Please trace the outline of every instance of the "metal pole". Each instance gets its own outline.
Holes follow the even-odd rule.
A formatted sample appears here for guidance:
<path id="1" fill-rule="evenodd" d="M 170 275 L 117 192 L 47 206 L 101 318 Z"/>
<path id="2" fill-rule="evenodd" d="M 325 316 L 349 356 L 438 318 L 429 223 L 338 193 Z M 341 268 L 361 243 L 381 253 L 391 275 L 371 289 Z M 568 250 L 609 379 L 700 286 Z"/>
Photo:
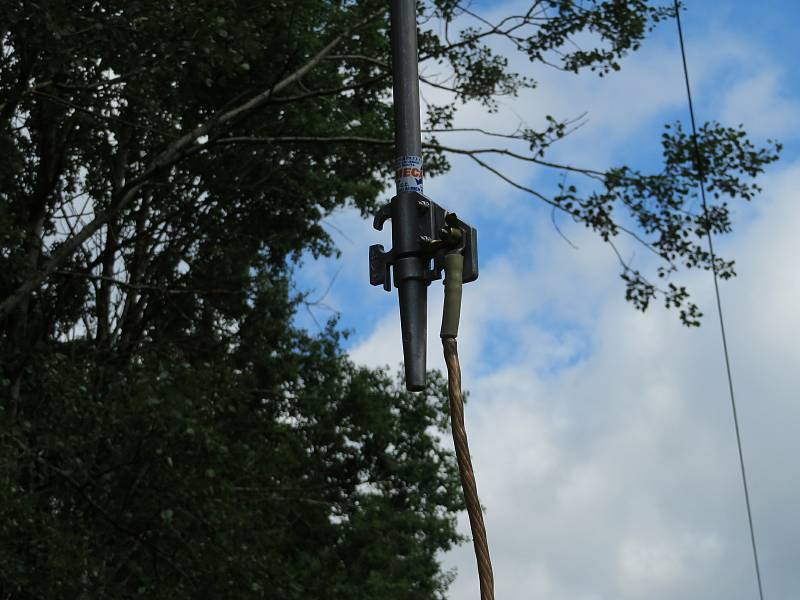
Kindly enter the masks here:
<path id="1" fill-rule="evenodd" d="M 395 143 L 396 157 L 414 156 L 421 157 L 420 109 L 419 94 L 417 40 L 416 0 L 391 0 L 391 34 L 392 56 L 393 93 L 395 124 Z"/>
<path id="2" fill-rule="evenodd" d="M 423 390 L 425 383 L 427 327 L 427 287 L 429 283 L 425 278 L 426 262 L 419 255 L 418 196 L 412 192 L 422 192 L 423 172 L 421 145 L 416 12 L 416 0 L 391 0 L 391 32 L 396 171 L 397 194 L 392 204 L 392 224 L 395 247 L 401 252 L 414 251 L 415 255 L 395 256 L 395 281 L 398 288 L 407 389 L 414 391 Z M 398 240 L 406 240 L 405 244 L 398 244 Z"/>
<path id="3" fill-rule="evenodd" d="M 386 291 L 391 291 L 392 279 L 398 291 L 405 369 L 406 388 L 411 391 L 421 391 L 425 388 L 427 331 L 427 287 L 431 281 L 439 279 L 447 266 L 446 254 L 460 254 L 463 284 L 478 278 L 477 231 L 422 194 L 424 178 L 421 147 L 416 12 L 416 0 L 391 0 L 391 34 L 395 140 L 396 195 L 376 213 L 373 226 L 381 231 L 386 221 L 391 219 L 393 248 L 386 252 L 382 244 L 374 244 L 369 247 L 370 285 L 382 285 Z M 452 305 L 443 335 L 455 335 L 457 327 L 457 312 Z"/>

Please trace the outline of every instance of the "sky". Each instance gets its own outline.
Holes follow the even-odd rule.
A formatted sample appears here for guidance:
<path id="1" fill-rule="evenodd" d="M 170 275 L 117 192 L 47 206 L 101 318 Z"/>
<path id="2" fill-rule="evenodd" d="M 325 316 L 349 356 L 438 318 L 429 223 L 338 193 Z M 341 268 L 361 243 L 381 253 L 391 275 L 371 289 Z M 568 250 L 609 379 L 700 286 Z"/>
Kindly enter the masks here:
<path id="1" fill-rule="evenodd" d="M 459 343 L 465 389 L 469 391 L 466 420 L 494 567 L 497 597 L 506 600 L 744 600 L 758 597 L 711 276 L 708 272 L 680 274 L 705 314 L 701 329 L 683 328 L 674 312 L 655 306 L 643 315 L 626 302 L 615 254 L 584 228 L 557 216 L 558 232 L 551 213 L 539 202 L 457 157 L 449 174 L 425 181 L 425 194 L 479 228 L 480 279 L 465 287 Z M 738 278 L 720 284 L 766 599 L 800 598 L 800 481 L 796 460 L 800 453 L 800 375 L 795 344 L 800 335 L 800 282 L 795 266 L 800 250 L 800 82 L 798 78 L 800 5 L 794 0 L 690 0 L 683 18 L 697 119 L 744 125 L 755 141 L 777 138 L 786 148 L 761 181 L 764 192 L 752 203 L 733 204 L 734 233 L 715 240 L 719 254 L 737 259 Z M 572 118 L 586 112 L 586 124 L 552 149 L 552 159 L 597 168 L 623 164 L 657 170 L 662 124 L 681 120 L 688 130 L 688 115 L 675 24 L 665 23 L 608 78 L 557 73 L 514 60 L 514 67 L 540 81 L 538 89 L 503 101 L 496 115 L 472 104 L 460 107 L 455 125 L 510 131 L 521 121 L 537 126 L 547 114 Z M 367 247 L 391 241 L 353 211 L 344 210 L 324 222 L 342 253 L 338 258 L 302 261 L 296 285 L 326 306 L 298 315 L 298 323 L 313 330 L 333 312 L 351 333 L 345 348 L 359 365 L 399 367 L 402 356 L 396 294 L 368 285 Z M 474 555 L 469 542 L 441 556 L 443 568 L 457 570 L 449 599 L 478 597 Z M 437 336 L 443 290 L 435 282 L 429 291 L 429 367 L 445 369 Z M 526 165 L 494 161 L 503 171 L 534 187 L 552 184 L 552 176 Z M 507 14 L 520 2 L 475 2 L 487 17 Z M 634 245 L 622 243 L 622 252 L 644 266 L 649 259 Z M 475 147 L 486 143 L 474 137 L 449 134 L 448 142 Z M 441 100 L 440 91 L 422 88 L 425 100 Z M 465 512 L 460 514 L 459 530 L 470 532 Z"/>

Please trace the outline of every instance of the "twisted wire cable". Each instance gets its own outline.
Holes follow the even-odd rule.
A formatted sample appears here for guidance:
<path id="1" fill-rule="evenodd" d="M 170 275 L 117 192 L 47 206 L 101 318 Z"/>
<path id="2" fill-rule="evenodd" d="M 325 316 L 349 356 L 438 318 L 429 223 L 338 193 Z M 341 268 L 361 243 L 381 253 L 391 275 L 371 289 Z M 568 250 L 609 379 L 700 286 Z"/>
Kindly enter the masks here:
<path id="1" fill-rule="evenodd" d="M 461 373 L 455 337 L 443 337 L 442 341 L 448 374 L 448 386 L 451 416 L 451 424 L 460 478 L 471 529 L 478 569 L 481 600 L 494 600 L 494 585 L 492 565 L 489 553 L 488 541 L 471 460 L 464 418 L 464 405 L 461 384 Z"/>

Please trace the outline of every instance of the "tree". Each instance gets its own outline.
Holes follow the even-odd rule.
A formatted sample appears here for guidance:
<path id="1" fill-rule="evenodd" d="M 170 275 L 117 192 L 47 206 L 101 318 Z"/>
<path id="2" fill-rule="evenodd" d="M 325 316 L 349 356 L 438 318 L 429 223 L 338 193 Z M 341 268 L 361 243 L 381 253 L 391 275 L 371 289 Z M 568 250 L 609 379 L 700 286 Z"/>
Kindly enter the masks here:
<path id="1" fill-rule="evenodd" d="M 263 283 L 233 351 L 220 351 L 207 336 L 193 335 L 174 345 L 163 343 L 139 352 L 134 362 L 100 357 L 92 346 L 77 341 L 38 353 L 31 365 L 37 376 L 26 392 L 23 420 L 1 431 L 0 585 L 6 598 L 106 597 L 191 598 L 279 597 L 283 598 L 408 597 L 409 591 L 420 597 L 440 597 L 448 578 L 437 570 L 436 553 L 457 541 L 453 517 L 460 496 L 453 463 L 432 432 L 443 427 L 445 397 L 437 380 L 431 392 L 421 398 L 400 389 L 387 374 L 354 368 L 342 355 L 332 331 L 315 339 L 286 327 L 285 283 Z M 180 347 L 193 343 L 201 347 L 199 353 Z"/>
<path id="2" fill-rule="evenodd" d="M 429 597 L 444 593 L 435 553 L 456 541 L 452 518 L 457 506 L 452 463 L 432 437 L 444 414 L 440 379 L 419 399 L 403 393 L 386 373 L 357 369 L 341 354 L 334 326 L 314 338 L 290 324 L 299 299 L 291 294 L 292 263 L 306 250 L 317 256 L 336 252 L 321 223 L 328 213 L 347 204 L 371 213 L 387 179 L 392 153 L 387 3 L 376 0 L 105 2 L 2 2 L 0 85 L 0 236 L 0 355 L 5 414 L 2 433 L 2 588 L 11 597 L 261 595 L 292 597 Z M 612 246 L 617 235 L 630 234 L 662 258 L 663 289 L 623 262 L 627 297 L 643 310 L 660 293 L 687 324 L 696 324 L 699 310 L 671 279 L 679 267 L 711 268 L 701 236 L 731 230 L 726 198 L 752 199 L 758 190 L 752 179 L 777 157 L 778 145 L 756 148 L 741 130 L 710 123 L 699 131 L 700 165 L 693 155 L 694 139 L 675 126 L 663 134 L 664 171 L 650 175 L 625 166 L 603 172 L 546 160 L 547 148 L 569 133 L 573 121 L 551 117 L 544 131 L 523 126 L 503 141 L 527 146 L 521 153 L 509 145 L 461 149 L 438 140 L 452 129 L 453 105 L 427 108 L 426 167 L 430 176 L 447 170 L 447 154 L 460 153 L 592 229 Z M 579 73 L 613 71 L 672 10 L 643 0 L 533 1 L 526 10 L 493 23 L 453 0 L 419 1 L 421 60 L 450 75 L 423 79 L 423 84 L 446 89 L 460 102 L 476 101 L 495 111 L 497 96 L 536 86 L 489 45 L 497 37 L 532 61 Z M 551 197 L 512 181 L 485 158 L 498 153 L 586 177 L 586 187 L 564 187 Z M 715 197 L 708 215 L 687 210 L 701 168 Z M 579 50 L 569 40 L 588 31 L 598 46 Z M 721 276 L 733 275 L 733 262 L 717 259 Z"/>

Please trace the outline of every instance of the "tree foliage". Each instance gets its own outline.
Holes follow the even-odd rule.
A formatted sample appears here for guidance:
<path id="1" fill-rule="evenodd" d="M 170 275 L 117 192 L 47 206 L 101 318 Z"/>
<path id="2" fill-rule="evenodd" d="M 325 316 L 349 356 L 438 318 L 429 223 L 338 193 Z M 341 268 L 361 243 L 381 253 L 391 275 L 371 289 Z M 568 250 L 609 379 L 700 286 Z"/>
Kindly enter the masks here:
<path id="1" fill-rule="evenodd" d="M 148 597 L 429 598 L 442 596 L 447 583 L 435 556 L 456 541 L 452 518 L 458 506 L 452 461 L 435 440 L 445 409 L 439 378 L 420 396 L 407 395 L 386 372 L 355 368 L 342 352 L 334 325 L 315 336 L 293 328 L 293 312 L 303 299 L 290 293 L 292 264 L 305 251 L 317 256 L 336 252 L 322 224 L 326 214 L 349 204 L 369 214 L 386 183 L 393 153 L 387 2 L 376 0 L 90 1 L 0 1 L 0 332 L 4 416 L 0 433 L 0 587 L 6 597 Z M 652 175 L 624 165 L 604 171 L 549 162 L 546 152 L 576 125 L 569 117 L 550 117 L 541 131 L 522 124 L 513 135 L 485 134 L 506 144 L 464 149 L 445 142 L 458 102 L 478 102 L 495 112 L 498 97 L 538 85 L 510 68 L 509 55 L 495 51 L 497 39 L 532 62 L 571 72 L 605 75 L 641 46 L 652 27 L 672 16 L 671 9 L 643 0 L 538 0 L 494 23 L 457 0 L 419 1 L 421 61 L 444 75 L 422 77 L 422 85 L 447 91 L 454 102 L 427 106 L 426 169 L 431 176 L 448 169 L 447 156 L 459 153 L 596 231 L 610 245 L 618 235 L 633 235 L 660 259 L 661 288 L 623 261 L 627 296 L 641 310 L 660 294 L 691 325 L 699 312 L 673 278 L 679 267 L 712 268 L 701 236 L 731 230 L 728 199 L 752 199 L 759 190 L 752 181 L 777 155 L 778 146 L 756 147 L 741 130 L 708 123 L 694 140 L 677 125 L 663 134 L 664 169 Z M 586 182 L 548 195 L 506 176 L 490 163 L 498 154 L 586 177 Z M 697 180 L 702 171 L 713 195 L 709 212 L 692 211 Z M 721 257 L 715 265 L 723 276 L 733 275 L 733 263 Z"/>
<path id="2" fill-rule="evenodd" d="M 437 570 L 436 554 L 456 541 L 453 513 L 458 507 L 458 485 L 451 456 L 440 447 L 435 431 L 442 428 L 446 400 L 440 380 L 434 380 L 429 393 L 419 396 L 403 391 L 387 373 L 356 368 L 342 356 L 334 330 L 314 338 L 287 326 L 286 281 L 263 282 L 241 331 L 216 340 L 198 332 L 147 345 L 129 362 L 81 340 L 40 349 L 28 367 L 33 373 L 20 420 L 0 432 L 0 565 L 0 584 L 6 596 L 28 598 L 94 597 L 213 598 L 271 597 L 300 598 L 440 597 L 448 578 Z"/>

